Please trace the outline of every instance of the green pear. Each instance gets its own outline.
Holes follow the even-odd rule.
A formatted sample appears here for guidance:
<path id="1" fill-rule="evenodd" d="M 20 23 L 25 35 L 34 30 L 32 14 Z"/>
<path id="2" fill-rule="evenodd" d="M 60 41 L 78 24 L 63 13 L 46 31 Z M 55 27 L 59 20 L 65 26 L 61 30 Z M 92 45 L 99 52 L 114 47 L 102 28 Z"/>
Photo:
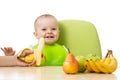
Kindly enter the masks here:
<path id="1" fill-rule="evenodd" d="M 76 59 L 79 63 L 80 67 L 79 71 L 82 72 L 84 72 L 86 69 L 84 63 L 85 65 L 86 58 L 83 56 L 77 56 L 75 57 Z"/>

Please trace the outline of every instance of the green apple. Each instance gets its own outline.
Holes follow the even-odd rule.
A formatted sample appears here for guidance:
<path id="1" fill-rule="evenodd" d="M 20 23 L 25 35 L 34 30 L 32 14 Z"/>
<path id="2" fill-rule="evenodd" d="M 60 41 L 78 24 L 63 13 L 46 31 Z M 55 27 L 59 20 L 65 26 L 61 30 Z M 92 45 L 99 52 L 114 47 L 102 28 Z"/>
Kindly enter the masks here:
<path id="1" fill-rule="evenodd" d="M 86 56 L 86 60 L 100 60 L 100 57 L 95 54 L 89 54 Z"/>
<path id="2" fill-rule="evenodd" d="M 77 56 L 75 57 L 76 59 L 79 63 L 80 67 L 79 71 L 82 72 L 84 72 L 86 69 L 84 65 L 84 64 L 86 60 L 87 59 L 83 56 Z"/>

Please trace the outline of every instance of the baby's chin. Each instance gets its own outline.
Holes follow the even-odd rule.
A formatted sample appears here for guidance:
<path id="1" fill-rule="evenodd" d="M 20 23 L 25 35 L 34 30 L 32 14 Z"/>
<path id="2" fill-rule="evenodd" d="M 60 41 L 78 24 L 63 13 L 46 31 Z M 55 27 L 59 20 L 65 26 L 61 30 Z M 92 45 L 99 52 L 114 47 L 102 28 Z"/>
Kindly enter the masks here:
<path id="1" fill-rule="evenodd" d="M 57 41 L 45 41 L 46 46 L 47 45 L 51 45 L 55 43 Z"/>
<path id="2" fill-rule="evenodd" d="M 55 43 L 58 39 L 56 38 L 45 38 L 45 44 L 50 45 Z"/>
<path id="3" fill-rule="evenodd" d="M 55 43 L 53 42 L 49 42 L 45 43 L 47 45 L 51 45 Z"/>

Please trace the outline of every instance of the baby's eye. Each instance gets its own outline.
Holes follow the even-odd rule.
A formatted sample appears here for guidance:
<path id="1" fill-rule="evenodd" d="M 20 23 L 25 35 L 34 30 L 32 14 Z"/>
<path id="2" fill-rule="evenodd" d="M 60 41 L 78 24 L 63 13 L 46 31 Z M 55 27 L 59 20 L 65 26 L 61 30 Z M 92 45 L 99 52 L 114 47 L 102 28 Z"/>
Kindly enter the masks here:
<path id="1" fill-rule="evenodd" d="M 46 31 L 46 29 L 42 29 L 42 31 Z"/>
<path id="2" fill-rule="evenodd" d="M 52 30 L 56 30 L 56 28 L 52 28 Z"/>

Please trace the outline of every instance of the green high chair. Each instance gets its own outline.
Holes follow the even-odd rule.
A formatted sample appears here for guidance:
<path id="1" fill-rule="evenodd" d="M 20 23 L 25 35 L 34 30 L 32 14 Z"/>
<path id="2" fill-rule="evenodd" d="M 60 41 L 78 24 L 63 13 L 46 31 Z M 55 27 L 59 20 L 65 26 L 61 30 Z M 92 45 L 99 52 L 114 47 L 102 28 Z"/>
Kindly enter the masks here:
<path id="1" fill-rule="evenodd" d="M 100 42 L 99 37 L 97 31 L 95 27 L 91 22 L 80 20 L 60 20 L 59 23 L 60 32 L 60 36 L 58 42 L 59 43 L 62 45 L 63 45 L 70 49 L 71 53 L 72 53 L 76 56 L 78 55 L 87 56 L 89 54 L 94 54 L 100 57 L 101 59 L 102 57 L 102 55 Z"/>

